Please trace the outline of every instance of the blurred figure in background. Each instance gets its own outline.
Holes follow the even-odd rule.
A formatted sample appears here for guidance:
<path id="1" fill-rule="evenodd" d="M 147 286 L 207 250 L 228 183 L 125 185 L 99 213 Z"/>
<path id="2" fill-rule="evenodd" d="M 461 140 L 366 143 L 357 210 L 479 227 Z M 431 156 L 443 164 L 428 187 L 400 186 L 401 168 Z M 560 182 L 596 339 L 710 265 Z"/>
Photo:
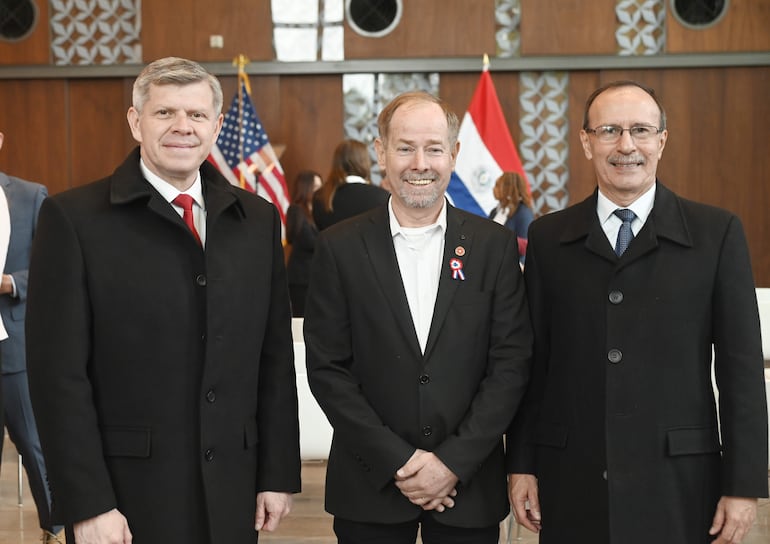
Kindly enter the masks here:
<path id="1" fill-rule="evenodd" d="M 287 272 L 293 317 L 304 317 L 305 298 L 309 281 L 310 267 L 313 255 L 318 229 L 313 220 L 313 194 L 322 186 L 322 180 L 320 175 L 314 171 L 306 170 L 300 172 L 296 177 L 293 185 L 292 202 L 287 211 L 286 222 L 286 238 L 289 245 L 288 249 Z"/>
<path id="2" fill-rule="evenodd" d="M 8 241 L 6 258 L 0 286 L 0 315 L 8 333 L 8 338 L 0 343 L 0 360 L 2 364 L 2 401 L 5 425 L 11 439 L 22 458 L 37 511 L 40 526 L 43 531 L 42 542 L 47 543 L 63 542 L 57 535 L 62 530 L 62 526 L 54 526 L 52 522 L 45 464 L 32 408 L 28 385 L 24 334 L 27 292 L 27 282 L 30 253 L 39 209 L 48 191 L 43 185 L 26 181 L 0 172 L 0 187 L 7 202 L 7 209 L 3 204 L 2 211 L 9 213 L 13 228 Z M 0 150 L 5 136 L 0 132 Z"/>
<path id="3" fill-rule="evenodd" d="M 493 195 L 498 201 L 498 206 L 490 213 L 489 218 L 515 232 L 517 237 L 520 265 L 524 266 L 527 243 L 527 234 L 530 224 L 534 218 L 532 207 L 532 198 L 527 186 L 526 180 L 518 172 L 504 172 L 496 181 L 493 191 Z"/>
<path id="4" fill-rule="evenodd" d="M 314 197 L 313 216 L 317 229 L 322 230 L 338 222 L 387 203 L 389 192 L 370 183 L 371 163 L 367 147 L 363 142 L 347 138 L 341 142 L 334 151 L 331 169 L 321 188 Z"/>

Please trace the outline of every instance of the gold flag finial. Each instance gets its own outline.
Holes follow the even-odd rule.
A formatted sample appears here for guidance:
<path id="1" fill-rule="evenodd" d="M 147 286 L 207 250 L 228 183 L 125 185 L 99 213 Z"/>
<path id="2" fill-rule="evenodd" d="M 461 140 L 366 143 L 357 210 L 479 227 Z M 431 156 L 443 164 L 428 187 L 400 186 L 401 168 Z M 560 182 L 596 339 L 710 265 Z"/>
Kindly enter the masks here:
<path id="1" fill-rule="evenodd" d="M 246 65 L 250 63 L 250 60 L 244 54 L 240 54 L 234 58 L 231 65 L 238 67 L 238 80 L 244 84 L 248 93 L 251 94 L 250 84 L 247 76 L 245 70 Z"/>
<path id="2" fill-rule="evenodd" d="M 486 53 L 484 53 L 483 58 L 483 71 L 488 71 L 490 63 L 488 54 Z"/>

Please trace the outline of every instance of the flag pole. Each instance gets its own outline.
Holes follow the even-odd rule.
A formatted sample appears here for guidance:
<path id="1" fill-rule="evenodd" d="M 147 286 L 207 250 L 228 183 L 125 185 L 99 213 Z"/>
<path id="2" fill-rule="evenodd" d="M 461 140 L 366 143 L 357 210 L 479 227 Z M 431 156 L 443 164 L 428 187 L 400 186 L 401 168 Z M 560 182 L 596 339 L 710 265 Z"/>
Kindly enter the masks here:
<path id="1" fill-rule="evenodd" d="M 238 82 L 237 89 L 238 97 L 239 155 L 239 164 L 245 164 L 244 149 L 243 123 L 244 109 L 243 107 L 244 101 L 242 88 L 246 87 L 246 92 L 250 94 L 250 86 L 248 78 L 245 72 L 245 67 L 250 61 L 245 55 L 241 54 L 234 58 L 232 64 L 238 68 Z M 239 181 L 241 189 L 246 187 L 246 181 L 243 169 L 239 167 Z"/>

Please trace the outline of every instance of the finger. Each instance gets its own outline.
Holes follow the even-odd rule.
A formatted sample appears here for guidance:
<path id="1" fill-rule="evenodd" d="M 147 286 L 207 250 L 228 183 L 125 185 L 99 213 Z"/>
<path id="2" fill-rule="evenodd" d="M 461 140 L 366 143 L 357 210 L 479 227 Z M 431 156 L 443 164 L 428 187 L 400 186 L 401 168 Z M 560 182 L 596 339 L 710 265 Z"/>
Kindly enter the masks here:
<path id="1" fill-rule="evenodd" d="M 709 530 L 709 535 L 716 535 L 722 531 L 723 526 L 725 519 L 725 514 L 722 508 L 718 507 L 715 514 L 713 519 L 711 528 Z"/>
<path id="2" fill-rule="evenodd" d="M 265 520 L 265 513 L 264 508 L 258 508 L 257 510 L 255 522 L 255 530 L 258 531 L 262 530 Z"/>

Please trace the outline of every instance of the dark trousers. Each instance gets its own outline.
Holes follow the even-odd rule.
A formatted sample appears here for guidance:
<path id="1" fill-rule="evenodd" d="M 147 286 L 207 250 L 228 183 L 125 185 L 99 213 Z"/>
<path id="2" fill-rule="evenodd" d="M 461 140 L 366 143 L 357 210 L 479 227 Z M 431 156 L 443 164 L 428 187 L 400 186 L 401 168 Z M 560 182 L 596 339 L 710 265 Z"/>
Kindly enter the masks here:
<path id="1" fill-rule="evenodd" d="M 406 523 L 388 524 L 366 523 L 334 518 L 334 529 L 339 544 L 414 544 L 417 536 L 418 526 L 421 531 L 421 537 L 423 544 L 497 544 L 499 537 L 499 525 L 483 528 L 465 528 L 448 526 L 437 522 L 431 514 L 423 513 L 419 518 Z"/>

